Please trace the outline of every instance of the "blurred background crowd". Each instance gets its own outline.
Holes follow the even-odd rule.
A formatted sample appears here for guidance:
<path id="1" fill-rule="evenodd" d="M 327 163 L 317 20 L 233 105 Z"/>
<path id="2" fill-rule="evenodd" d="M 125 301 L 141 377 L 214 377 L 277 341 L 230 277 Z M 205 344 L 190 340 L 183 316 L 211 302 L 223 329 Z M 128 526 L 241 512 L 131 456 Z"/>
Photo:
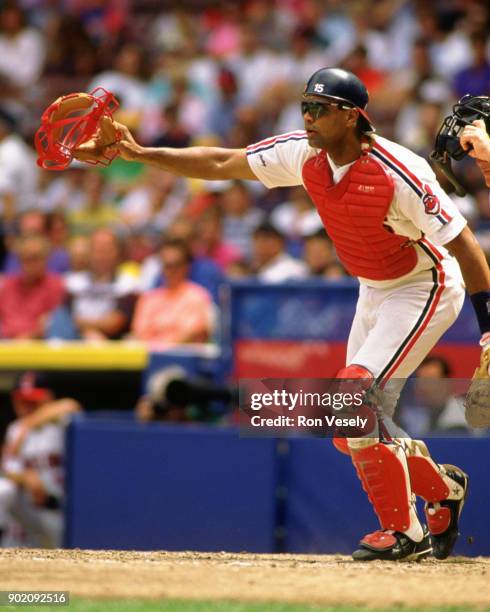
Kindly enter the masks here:
<path id="1" fill-rule="evenodd" d="M 258 183 L 196 181 L 117 160 L 104 170 L 75 162 L 64 172 L 41 171 L 36 165 L 32 142 L 43 109 L 59 95 L 104 86 L 120 100 L 119 118 L 130 126 L 141 143 L 154 146 L 220 145 L 239 148 L 274 134 L 303 128 L 298 100 L 307 77 L 320 66 L 341 66 L 355 73 L 367 84 L 371 99 L 368 109 L 379 133 L 428 157 L 441 121 L 462 94 L 490 95 L 490 15 L 485 0 L 276 0 L 160 2 L 156 0 L 3 0 L 0 4 L 0 180 L 1 241 L 0 336 L 4 338 L 136 338 L 170 344 L 213 339 L 219 286 L 227 278 L 255 277 L 268 282 L 314 278 L 337 279 L 345 275 L 311 201 L 301 187 L 268 191 Z M 490 255 L 490 205 L 478 170 L 468 157 L 455 168 L 469 195 L 455 199 Z M 452 187 L 440 177 L 449 194 Z"/>

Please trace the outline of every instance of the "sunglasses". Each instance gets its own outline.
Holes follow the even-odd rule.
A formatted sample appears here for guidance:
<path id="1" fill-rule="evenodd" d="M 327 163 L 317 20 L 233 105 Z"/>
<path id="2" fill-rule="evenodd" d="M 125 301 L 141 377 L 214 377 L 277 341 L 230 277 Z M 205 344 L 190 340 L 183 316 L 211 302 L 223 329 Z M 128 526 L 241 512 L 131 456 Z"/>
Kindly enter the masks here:
<path id="1" fill-rule="evenodd" d="M 325 115 L 329 114 L 333 109 L 342 110 L 348 108 L 347 106 L 343 106 L 339 103 L 311 101 L 301 101 L 301 109 L 302 115 L 309 114 L 313 119 L 315 121 Z"/>

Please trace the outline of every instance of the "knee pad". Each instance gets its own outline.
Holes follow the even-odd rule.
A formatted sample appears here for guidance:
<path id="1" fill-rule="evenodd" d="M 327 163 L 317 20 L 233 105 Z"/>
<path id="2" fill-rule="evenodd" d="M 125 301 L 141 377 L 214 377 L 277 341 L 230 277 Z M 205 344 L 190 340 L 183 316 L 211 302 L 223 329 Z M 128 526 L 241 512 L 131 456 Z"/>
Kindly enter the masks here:
<path id="1" fill-rule="evenodd" d="M 373 405 L 368 400 L 364 401 L 366 392 L 371 388 L 374 380 L 372 373 L 361 365 L 352 364 L 338 371 L 335 378 L 347 381 L 339 383 L 339 390 L 344 393 L 350 393 L 351 395 L 362 394 L 362 404 L 355 406 L 351 416 L 356 416 L 367 419 L 366 425 L 360 429 L 356 426 L 346 425 L 339 428 L 342 435 L 334 438 L 334 446 L 341 452 L 345 454 L 349 454 L 348 444 L 341 439 L 344 438 L 352 438 L 357 436 L 362 437 L 368 435 L 377 436 L 378 432 L 378 417 Z M 344 412 L 341 417 L 349 417 L 348 413 Z"/>
<path id="2" fill-rule="evenodd" d="M 346 367 L 345 367 L 338 371 L 335 377 L 337 379 L 341 379 L 362 380 L 361 386 L 364 391 L 368 390 L 371 386 L 374 380 L 373 374 L 367 369 L 360 365 L 352 364 Z"/>

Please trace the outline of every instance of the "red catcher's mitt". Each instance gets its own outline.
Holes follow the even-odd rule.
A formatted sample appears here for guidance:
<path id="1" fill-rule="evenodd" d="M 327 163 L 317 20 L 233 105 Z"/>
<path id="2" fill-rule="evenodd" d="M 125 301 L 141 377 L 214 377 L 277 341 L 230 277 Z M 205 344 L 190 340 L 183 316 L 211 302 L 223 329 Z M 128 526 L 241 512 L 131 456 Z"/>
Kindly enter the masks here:
<path id="1" fill-rule="evenodd" d="M 37 163 L 41 167 L 48 170 L 65 170 L 71 162 L 77 147 L 93 138 L 96 133 L 100 136 L 101 148 L 100 154 L 95 151 L 93 156 L 84 156 L 82 160 L 92 164 L 109 165 L 118 153 L 107 154 L 103 152 L 105 146 L 113 144 L 119 140 L 120 135 L 113 122 L 112 115 L 119 105 L 113 94 L 99 87 L 88 93 L 75 93 L 60 97 L 45 110 L 41 119 L 41 125 L 35 135 L 35 145 L 38 155 Z"/>

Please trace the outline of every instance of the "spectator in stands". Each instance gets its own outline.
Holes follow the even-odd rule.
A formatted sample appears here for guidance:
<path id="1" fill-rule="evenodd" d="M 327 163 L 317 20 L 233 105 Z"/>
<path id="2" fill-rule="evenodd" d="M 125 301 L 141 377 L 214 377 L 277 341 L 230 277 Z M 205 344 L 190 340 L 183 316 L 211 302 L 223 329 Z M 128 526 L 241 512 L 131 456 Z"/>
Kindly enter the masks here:
<path id="1" fill-rule="evenodd" d="M 179 106 L 175 103 L 171 103 L 164 107 L 162 115 L 164 128 L 162 133 L 158 136 L 155 139 L 151 146 L 158 147 L 169 147 L 180 148 L 189 146 L 191 140 L 191 136 L 185 127 L 184 123 L 180 121 L 179 114 Z"/>
<path id="2" fill-rule="evenodd" d="M 368 53 L 366 47 L 359 43 L 351 52 L 348 57 L 344 60 L 343 67 L 353 73 L 364 82 L 371 96 L 375 96 L 377 91 L 383 86 L 386 76 L 384 72 L 375 68 L 368 60 Z"/>
<path id="3" fill-rule="evenodd" d="M 211 295 L 202 287 L 188 280 L 192 255 L 185 243 L 177 240 L 167 240 L 160 250 L 165 286 L 142 294 L 137 301 L 132 327 L 132 333 L 135 338 L 152 344 L 172 345 L 193 342 L 205 342 L 210 340 L 213 330 L 214 309 Z"/>
<path id="4" fill-rule="evenodd" d="M 468 93 L 475 95 L 490 95 L 490 63 L 487 58 L 487 36 L 482 32 L 473 35 L 471 39 L 471 46 L 473 54 L 472 63 L 467 67 L 456 74 L 453 81 L 456 94 L 459 98 Z"/>
<path id="5" fill-rule="evenodd" d="M 82 206 L 76 210 L 69 212 L 69 222 L 73 233 L 89 233 L 97 229 L 108 226 L 116 226 L 120 224 L 120 216 L 116 208 L 109 203 L 106 181 L 101 173 L 97 172 L 91 172 L 86 175 L 84 183 L 84 200 Z"/>
<path id="6" fill-rule="evenodd" d="M 234 126 L 236 119 L 236 113 L 238 108 L 237 87 L 237 80 L 235 74 L 230 70 L 224 66 L 220 66 L 218 77 L 218 84 L 220 96 L 210 110 L 210 114 L 208 119 L 208 123 L 211 133 L 218 135 L 224 143 L 226 142 L 229 134 Z"/>
<path id="7" fill-rule="evenodd" d="M 91 78 L 96 71 L 97 65 L 97 52 L 96 45 L 89 35 L 82 22 L 78 16 L 63 14 L 52 5 L 52 14 L 49 20 L 49 45 L 47 51 L 45 74 L 50 75 L 62 76 L 66 79 L 82 79 L 84 90 L 87 78 Z M 43 16 L 46 19 L 46 7 L 44 7 Z"/>
<path id="8" fill-rule="evenodd" d="M 44 180 L 39 192 L 38 199 L 39 207 L 43 212 L 62 211 L 68 212 L 80 209 L 84 205 L 86 198 L 84 185 L 87 177 L 94 170 L 89 170 L 80 162 L 74 160 L 64 172 L 60 173 L 51 173 L 45 172 L 40 175 Z"/>
<path id="9" fill-rule="evenodd" d="M 317 232 L 306 237 L 303 259 L 307 266 L 308 270 L 310 276 L 334 279 L 346 276 L 346 272 L 338 260 L 336 256 L 332 241 L 329 239 L 323 228 Z"/>
<path id="10" fill-rule="evenodd" d="M 437 433 L 463 433 L 468 431 L 464 412 L 463 397 L 454 396 L 453 383 L 450 379 L 452 374 L 450 365 L 444 357 L 435 355 L 429 355 L 423 361 L 416 371 L 413 389 L 414 406 L 403 403 L 398 416 L 401 425 L 411 437 L 425 436 Z"/>
<path id="11" fill-rule="evenodd" d="M 284 78 L 294 87 L 296 95 L 296 90 L 300 90 L 311 74 L 317 70 L 318 66 L 327 65 L 334 65 L 326 49 L 320 49 L 315 31 L 311 26 L 303 25 L 299 25 L 292 31 L 290 46 L 290 52 L 284 55 L 283 61 L 285 69 Z"/>
<path id="12" fill-rule="evenodd" d="M 238 79 L 238 91 L 239 99 L 242 104 L 258 104 L 265 91 L 282 78 L 286 71 L 280 71 L 277 57 L 260 42 L 258 34 L 249 23 L 243 22 L 241 26 L 240 35 L 240 53 L 229 59 L 229 66 Z"/>
<path id="13" fill-rule="evenodd" d="M 252 246 L 251 242 L 253 233 L 263 219 L 264 216 L 261 210 L 257 209 L 254 205 L 253 199 L 249 191 L 244 182 L 240 181 L 232 181 L 227 189 L 223 192 L 221 200 L 221 206 L 224 214 L 223 219 L 223 237 L 226 242 L 232 244 L 242 253 L 247 257 L 251 255 Z"/>
<path id="14" fill-rule="evenodd" d="M 290 196 L 289 200 L 275 207 L 270 216 L 270 220 L 275 227 L 291 241 L 296 241 L 314 233 L 323 228 L 323 224 L 313 203 L 303 187 L 293 187 L 290 192 Z"/>
<path id="15" fill-rule="evenodd" d="M 177 120 L 186 130 L 192 136 L 206 135 L 206 120 L 208 112 L 206 104 L 202 97 L 197 94 L 193 89 L 190 81 L 185 72 L 176 72 L 173 76 L 171 82 L 172 91 L 171 102 L 178 110 Z"/>
<path id="16" fill-rule="evenodd" d="M 199 229 L 192 220 L 183 216 L 176 218 L 165 234 L 165 239 L 179 240 L 184 242 L 192 255 L 189 272 L 189 280 L 207 289 L 211 294 L 215 302 L 218 302 L 220 285 L 224 282 L 224 275 L 218 264 L 208 257 L 200 254 L 198 241 Z M 146 258 L 141 267 L 140 276 L 140 290 L 143 291 L 160 287 L 165 285 L 165 277 L 162 273 L 162 260 L 158 253 Z"/>
<path id="17" fill-rule="evenodd" d="M 285 238 L 278 229 L 268 222 L 264 222 L 255 231 L 253 235 L 253 247 L 252 266 L 258 278 L 265 282 L 276 283 L 291 280 L 304 279 L 307 275 L 307 269 L 305 264 L 301 261 L 290 256 L 285 249 Z"/>
<path id="18" fill-rule="evenodd" d="M 81 272 L 71 277 L 68 287 L 69 293 L 67 303 L 64 308 L 57 311 L 49 330 L 49 336 L 70 339 L 80 338 L 95 340 L 118 339 L 128 330 L 134 306 L 137 281 L 133 276 L 118 272 L 122 259 L 122 246 L 116 234 L 108 229 L 99 229 L 90 236 L 90 266 L 88 272 Z M 67 313 L 71 319 L 67 321 Z"/>
<path id="19" fill-rule="evenodd" d="M 33 151 L 28 147 L 19 135 L 15 133 L 15 121 L 12 115 L 0 106 L 0 212 L 5 222 L 9 224 L 18 213 L 34 206 L 38 177 L 38 172 Z"/>
<path id="20" fill-rule="evenodd" d="M 430 51 L 435 72 L 445 79 L 452 79 L 457 72 L 470 65 L 472 54 L 468 32 L 461 25 L 463 14 L 457 11 L 450 11 L 437 10 L 433 4 L 420 4 L 418 15 L 418 26 L 425 38 L 431 42 Z"/>
<path id="21" fill-rule="evenodd" d="M 81 407 L 75 400 L 68 398 L 56 399 L 45 379 L 35 372 L 26 372 L 19 379 L 11 396 L 16 418 L 7 429 L 1 465 L 0 488 L 0 544 L 7 543 L 1 534 L 6 535 L 13 519 L 19 522 L 23 532 L 23 539 L 19 542 L 10 542 L 10 544 L 32 547 L 58 548 L 62 545 L 63 519 L 62 505 L 64 494 L 63 480 L 65 428 L 71 415 L 80 411 Z"/>
<path id="22" fill-rule="evenodd" d="M 69 228 L 66 216 L 62 211 L 54 211 L 47 214 L 46 219 L 46 228 L 47 236 L 50 241 L 51 247 L 50 257 L 48 263 L 48 269 L 54 272 L 63 273 L 67 272 L 69 268 L 69 256 L 67 248 L 67 244 L 69 236 Z"/>
<path id="23" fill-rule="evenodd" d="M 40 76 L 44 61 L 45 53 L 45 42 L 40 32 L 27 26 L 24 14 L 18 3 L 12 0 L 8 0 L 2 4 L 2 9 L 0 13 L 0 77 L 3 91 L 8 93 L 17 90 L 24 91 L 28 96 L 28 88 L 33 86 Z"/>
<path id="24" fill-rule="evenodd" d="M 65 247 L 68 230 L 65 217 L 62 213 L 50 213 L 46 215 L 41 211 L 36 209 L 32 209 L 24 212 L 19 215 L 17 221 L 17 235 L 24 236 L 39 234 L 48 239 L 50 247 L 47 264 L 47 270 L 52 273 L 63 274 L 68 270 L 69 264 L 68 252 Z M 6 258 L 3 269 L 4 273 L 11 274 L 19 272 L 21 267 L 19 259 L 15 252 L 11 251 Z"/>
<path id="25" fill-rule="evenodd" d="M 199 231 L 196 235 L 196 240 L 197 244 L 196 251 L 199 255 L 209 258 L 220 267 L 222 271 L 226 273 L 227 268 L 243 258 L 242 253 L 233 245 L 223 240 L 223 233 L 222 216 L 219 208 L 215 207 L 207 210 L 198 219 Z"/>
<path id="26" fill-rule="evenodd" d="M 119 203 L 119 208 L 121 220 L 133 229 L 143 230 L 154 233 L 160 233 L 166 229 L 183 209 L 188 196 L 188 189 L 184 180 L 171 173 L 163 172 L 158 169 L 150 167 L 145 169 L 143 174 L 134 186 L 130 187 Z"/>
<path id="27" fill-rule="evenodd" d="M 394 128 L 396 136 L 399 142 L 422 156 L 428 157 L 433 148 L 436 135 L 441 123 L 451 95 L 451 91 L 447 83 L 441 78 L 425 80 L 420 86 L 413 102 L 405 105 L 398 115 Z"/>
<path id="28" fill-rule="evenodd" d="M 89 237 L 81 235 L 72 238 L 68 244 L 69 262 L 69 270 L 64 276 L 66 289 L 70 293 L 72 289 L 78 286 L 82 277 L 88 273 L 90 264 L 90 255 L 91 247 Z"/>
<path id="29" fill-rule="evenodd" d="M 65 294 L 61 277 L 47 272 L 47 260 L 49 252 L 49 243 L 42 235 L 29 235 L 18 238 L 17 244 L 17 252 L 20 262 L 20 272 L 4 278 L 0 288 L 0 334 L 2 338 L 15 339 L 29 339 L 42 338 L 45 332 L 46 324 L 49 316 L 62 302 Z"/>
<path id="30" fill-rule="evenodd" d="M 147 86 L 142 76 L 144 68 L 143 47 L 128 42 L 121 47 L 113 62 L 114 68 L 95 75 L 88 87 L 89 91 L 96 87 L 101 87 L 113 93 L 121 103 L 121 120 L 134 129 L 138 127 L 147 104 Z"/>

